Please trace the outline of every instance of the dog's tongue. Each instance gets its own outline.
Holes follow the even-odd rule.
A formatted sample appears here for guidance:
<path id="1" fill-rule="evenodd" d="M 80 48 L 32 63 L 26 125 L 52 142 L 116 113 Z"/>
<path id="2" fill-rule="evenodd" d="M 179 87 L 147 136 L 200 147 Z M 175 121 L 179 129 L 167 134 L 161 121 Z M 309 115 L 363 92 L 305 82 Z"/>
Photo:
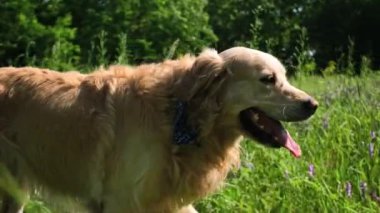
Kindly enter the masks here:
<path id="1" fill-rule="evenodd" d="M 284 127 L 281 122 L 272 118 L 268 116 L 263 112 L 255 108 L 250 108 L 250 109 L 243 111 L 242 117 L 247 131 L 253 135 L 253 136 L 261 133 L 262 137 L 261 140 L 266 140 L 268 145 L 269 144 L 275 147 L 283 147 L 290 151 L 293 156 L 297 158 L 301 157 L 301 149 L 299 145 L 295 142 L 289 133 Z M 245 118 L 247 117 L 249 118 L 248 122 Z M 260 137 L 256 138 L 260 140 Z"/>
<path id="2" fill-rule="evenodd" d="M 257 122 L 262 125 L 264 126 L 265 131 L 267 131 L 271 134 L 278 138 L 279 145 L 289 150 L 293 156 L 299 158 L 301 155 L 301 149 L 299 145 L 295 142 L 289 133 L 282 125 L 280 122 L 262 114 L 261 115 Z"/>
<path id="3" fill-rule="evenodd" d="M 285 141 L 284 146 L 285 148 L 289 150 L 294 157 L 299 158 L 301 155 L 301 151 L 300 147 L 293 139 L 287 130 L 284 131 L 282 135 L 283 135 L 283 140 Z"/>

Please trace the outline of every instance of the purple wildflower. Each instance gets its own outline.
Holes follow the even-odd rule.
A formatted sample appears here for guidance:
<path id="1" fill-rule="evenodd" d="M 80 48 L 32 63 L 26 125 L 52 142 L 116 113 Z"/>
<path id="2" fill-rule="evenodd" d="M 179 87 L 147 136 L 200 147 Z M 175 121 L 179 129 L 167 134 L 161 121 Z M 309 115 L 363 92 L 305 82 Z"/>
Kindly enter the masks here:
<path id="1" fill-rule="evenodd" d="M 326 115 L 326 117 L 324 117 L 322 125 L 324 129 L 328 129 L 329 125 L 329 119 Z"/>
<path id="2" fill-rule="evenodd" d="M 370 134 L 372 139 L 376 137 L 376 135 L 374 131 L 370 131 Z"/>
<path id="3" fill-rule="evenodd" d="M 284 175 L 285 178 L 288 179 L 289 179 L 289 171 L 287 170 L 285 170 Z"/>
<path id="4" fill-rule="evenodd" d="M 345 187 L 347 197 L 351 198 L 352 196 L 352 184 L 349 182 L 346 183 L 346 189 Z"/>
<path id="5" fill-rule="evenodd" d="M 379 203 L 380 205 L 380 198 L 374 190 L 371 194 L 371 196 L 372 200 L 373 200 Z"/>
<path id="6" fill-rule="evenodd" d="M 360 185 L 360 192 L 363 199 L 365 198 L 367 187 L 367 183 L 365 182 L 361 182 Z"/>
<path id="7" fill-rule="evenodd" d="M 309 164 L 308 170 L 309 176 L 313 177 L 315 175 L 315 171 L 314 166 L 313 164 Z"/>
<path id="8" fill-rule="evenodd" d="M 374 131 L 370 131 L 371 140 L 373 143 L 376 139 L 376 133 Z"/>
<path id="9" fill-rule="evenodd" d="M 252 170 L 254 169 L 254 167 L 253 163 L 249 162 L 245 162 L 245 167 Z"/>
<path id="10" fill-rule="evenodd" d="M 369 154 L 371 158 L 373 157 L 374 153 L 374 143 L 372 142 L 370 142 L 369 147 Z"/>

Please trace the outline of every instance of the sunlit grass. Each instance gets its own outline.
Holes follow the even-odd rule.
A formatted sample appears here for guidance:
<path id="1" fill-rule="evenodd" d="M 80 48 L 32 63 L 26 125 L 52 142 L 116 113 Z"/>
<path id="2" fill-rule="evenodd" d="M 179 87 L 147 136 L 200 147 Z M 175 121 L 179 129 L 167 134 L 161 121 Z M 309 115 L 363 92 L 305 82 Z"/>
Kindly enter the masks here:
<path id="1" fill-rule="evenodd" d="M 286 150 L 270 149 L 263 147 L 251 141 L 245 141 L 242 145 L 243 155 L 241 168 L 230 176 L 225 188 L 218 193 L 198 203 L 197 207 L 200 212 L 350 212 L 378 212 L 380 207 L 379 199 L 380 181 L 380 166 L 379 162 L 380 152 L 380 76 L 376 75 L 360 78 L 351 78 L 344 76 L 336 76 L 327 78 L 315 77 L 305 77 L 292 81 L 295 85 L 314 95 L 320 101 L 320 107 L 314 117 L 304 122 L 286 124 L 287 128 L 297 142 L 301 145 L 303 152 L 302 159 L 294 159 Z M 309 167 L 314 167 L 314 174 L 310 176 Z"/>

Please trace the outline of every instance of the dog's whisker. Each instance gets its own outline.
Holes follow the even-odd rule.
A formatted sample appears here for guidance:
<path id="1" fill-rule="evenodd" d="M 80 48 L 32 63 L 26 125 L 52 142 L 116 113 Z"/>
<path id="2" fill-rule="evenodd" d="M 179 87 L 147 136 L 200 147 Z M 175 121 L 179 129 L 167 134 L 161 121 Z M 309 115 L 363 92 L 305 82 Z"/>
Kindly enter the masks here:
<path id="1" fill-rule="evenodd" d="M 282 115 L 283 115 L 285 119 L 287 119 L 286 112 L 285 114 L 286 108 L 288 106 L 284 105 L 286 106 L 283 106 Z"/>

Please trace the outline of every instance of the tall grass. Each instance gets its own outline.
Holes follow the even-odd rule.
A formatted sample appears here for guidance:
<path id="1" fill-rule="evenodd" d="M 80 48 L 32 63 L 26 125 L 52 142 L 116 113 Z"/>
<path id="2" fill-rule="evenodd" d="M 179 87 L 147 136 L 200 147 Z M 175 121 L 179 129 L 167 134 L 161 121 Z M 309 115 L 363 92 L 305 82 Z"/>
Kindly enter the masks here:
<path id="1" fill-rule="evenodd" d="M 202 212 L 330 212 L 378 212 L 380 208 L 379 190 L 380 189 L 380 90 L 375 89 L 380 82 L 380 76 L 372 75 L 362 78 L 339 76 L 324 78 L 311 76 L 298 79 L 293 83 L 314 95 L 320 102 L 320 107 L 314 117 L 307 121 L 298 123 L 286 123 L 287 128 L 294 138 L 302 147 L 303 155 L 301 159 L 295 159 L 285 150 L 264 148 L 252 141 L 245 141 L 242 145 L 242 164 L 240 169 L 234 172 L 229 178 L 225 188 L 218 193 L 198 203 L 197 207 Z"/>

